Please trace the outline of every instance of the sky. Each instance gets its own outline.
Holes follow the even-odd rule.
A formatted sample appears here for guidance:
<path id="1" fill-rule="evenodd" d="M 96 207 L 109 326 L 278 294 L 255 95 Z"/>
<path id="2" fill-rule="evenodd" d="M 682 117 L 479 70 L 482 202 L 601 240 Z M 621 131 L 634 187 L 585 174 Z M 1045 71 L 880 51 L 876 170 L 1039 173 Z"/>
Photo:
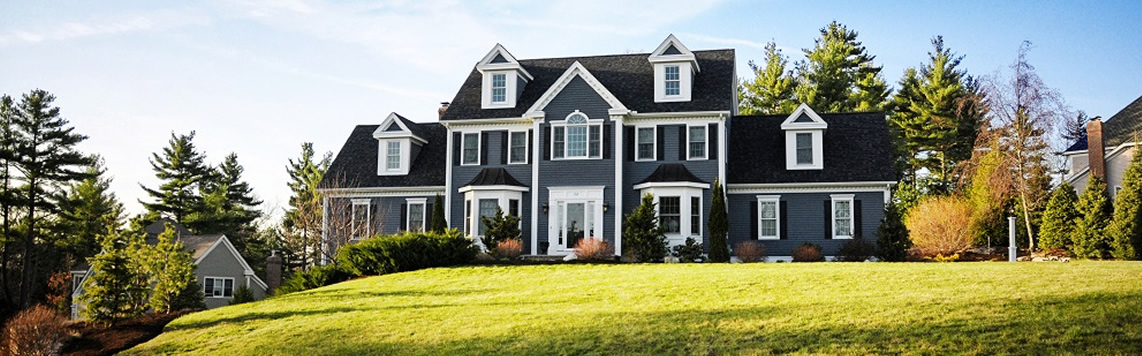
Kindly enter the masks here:
<path id="1" fill-rule="evenodd" d="M 835 20 L 856 31 L 888 82 L 895 87 L 905 69 L 925 62 L 932 36 L 943 35 L 946 46 L 964 57 L 962 65 L 971 75 L 991 75 L 1011 64 L 1022 41 L 1034 44 L 1029 59 L 1047 85 L 1058 90 L 1073 109 L 1108 118 L 1142 94 L 1142 36 L 1138 36 L 1136 22 L 1142 13 L 1142 1 L 1065 2 L 1061 1 L 786 1 L 700 0 L 396 1 L 250 0 L 228 1 L 46 1 L 4 0 L 0 5 L 0 94 L 17 96 L 39 87 L 54 94 L 64 117 L 89 139 L 78 145 L 81 151 L 101 154 L 113 179 L 112 189 L 133 214 L 143 211 L 139 199 L 148 199 L 139 185 L 158 186 L 148 159 L 167 145 L 170 135 L 196 132 L 195 143 L 213 165 L 233 151 L 267 212 L 278 217 L 288 201 L 286 164 L 298 156 L 302 142 L 312 142 L 318 152 L 338 152 L 355 124 L 378 124 L 392 111 L 419 122 L 435 122 L 440 102 L 450 101 L 474 65 L 498 42 L 519 59 L 648 52 L 673 33 L 691 50 L 736 48 L 739 77 L 749 75 L 748 61 L 762 59 L 764 43 L 775 42 L 792 61 L 802 60 L 822 27 Z"/>

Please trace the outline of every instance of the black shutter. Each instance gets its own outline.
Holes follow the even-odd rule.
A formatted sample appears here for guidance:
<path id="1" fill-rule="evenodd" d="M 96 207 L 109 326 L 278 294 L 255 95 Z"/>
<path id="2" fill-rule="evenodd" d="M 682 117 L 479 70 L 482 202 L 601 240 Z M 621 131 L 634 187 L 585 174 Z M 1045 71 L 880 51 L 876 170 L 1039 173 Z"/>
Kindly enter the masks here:
<path id="1" fill-rule="evenodd" d="M 688 145 L 687 143 L 688 127 L 684 125 L 678 126 L 679 128 L 679 161 L 685 161 L 687 158 Z"/>
<path id="2" fill-rule="evenodd" d="M 550 131 L 550 126 L 546 126 L 542 128 L 542 133 L 540 139 L 540 143 L 542 147 L 542 159 L 545 161 L 550 160 L 551 156 L 551 146 L 550 142 L 551 138 Z"/>
<path id="3" fill-rule="evenodd" d="M 484 165 L 488 164 L 488 158 L 489 146 L 488 141 L 489 137 L 489 133 L 481 132 L 479 136 L 480 138 L 480 147 L 479 149 L 481 153 L 479 160 L 479 165 Z"/>
<path id="4" fill-rule="evenodd" d="M 532 145 L 534 144 L 533 139 L 533 130 L 529 129 L 527 132 L 527 144 L 524 146 L 528 148 L 526 153 L 527 157 L 528 164 L 533 163 L 533 156 L 532 152 L 533 150 Z"/>
<path id="5" fill-rule="evenodd" d="M 665 160 L 665 126 L 656 126 L 656 141 L 655 141 L 657 149 L 656 152 L 656 160 L 660 161 Z"/>
<path id="6" fill-rule="evenodd" d="M 788 239 L 788 232 L 789 230 L 787 212 L 787 201 L 779 201 L 780 229 L 780 239 Z"/>
<path id="7" fill-rule="evenodd" d="M 823 205 L 824 207 L 824 229 L 825 239 L 832 239 L 832 229 L 831 200 L 825 200 Z"/>
<path id="8" fill-rule="evenodd" d="M 707 151 L 708 149 L 707 155 L 710 159 L 714 160 L 718 159 L 718 124 L 710 124 L 707 130 L 707 138 L 708 144 Z"/>
<path id="9" fill-rule="evenodd" d="M 861 204 L 861 200 L 854 200 L 853 205 L 853 211 L 854 221 L 852 229 L 852 233 L 854 237 L 863 237 L 862 218 Z"/>
<path id="10" fill-rule="evenodd" d="M 506 165 L 510 162 L 508 161 L 511 136 L 510 131 L 502 131 L 501 134 L 502 139 L 501 146 L 501 159 L 500 164 Z"/>
<path id="11" fill-rule="evenodd" d="M 431 198 L 428 203 L 425 204 L 425 209 L 422 218 L 424 221 L 422 222 L 423 228 L 426 231 L 431 228 L 434 209 L 434 203 Z"/>
<path id="12" fill-rule="evenodd" d="M 399 224 L 400 228 L 400 231 L 408 231 L 407 220 L 407 204 L 403 202 L 400 206 L 400 220 Z"/>
<path id="13" fill-rule="evenodd" d="M 602 152 L 603 159 L 611 159 L 612 141 L 612 131 L 615 126 L 611 125 L 609 130 L 605 124 L 602 128 L 602 144 L 603 154 Z"/>
<path id="14" fill-rule="evenodd" d="M 461 150 L 462 145 L 461 138 L 462 138 L 461 133 L 454 133 L 453 136 L 453 166 L 459 166 L 461 162 L 462 148 Z"/>
<path id="15" fill-rule="evenodd" d="M 625 134 L 625 138 L 624 142 L 626 149 L 626 161 L 635 161 L 636 148 L 637 144 L 635 140 L 636 139 L 635 132 L 636 134 L 635 128 L 631 127 L 623 127 Z"/>
<path id="16" fill-rule="evenodd" d="M 758 205 L 755 201 L 750 203 L 751 207 L 750 212 L 751 220 L 750 224 L 751 228 L 751 234 L 749 238 L 751 240 L 757 240 L 759 235 L 759 216 Z"/>

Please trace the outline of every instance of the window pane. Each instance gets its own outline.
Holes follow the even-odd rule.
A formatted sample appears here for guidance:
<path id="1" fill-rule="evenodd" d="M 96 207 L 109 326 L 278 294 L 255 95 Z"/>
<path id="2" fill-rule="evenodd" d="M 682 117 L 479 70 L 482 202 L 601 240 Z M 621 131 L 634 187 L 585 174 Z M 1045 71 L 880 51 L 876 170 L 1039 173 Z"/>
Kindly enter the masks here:
<path id="1" fill-rule="evenodd" d="M 587 126 L 578 126 L 576 127 L 567 127 L 566 157 L 587 157 Z"/>
<path id="2" fill-rule="evenodd" d="M 696 158 L 702 158 L 706 156 L 706 128 L 701 126 L 696 127 L 690 127 L 688 132 L 689 148 L 689 157 Z"/>
<path id="3" fill-rule="evenodd" d="M 353 204 L 352 209 L 353 219 L 352 217 L 353 236 L 351 237 L 360 238 L 367 236 L 369 232 L 368 230 L 369 224 L 368 204 Z"/>
<path id="4" fill-rule="evenodd" d="M 479 133 L 469 133 L 463 135 L 463 158 L 462 163 L 467 164 L 479 164 Z"/>
<path id="5" fill-rule="evenodd" d="M 506 101 L 506 74 L 493 74 L 492 81 L 492 101 L 497 103 Z"/>
<path id="6" fill-rule="evenodd" d="M 676 233 L 680 232 L 680 197 L 660 197 L 659 206 L 660 226 L 662 226 L 667 233 Z"/>
<path id="7" fill-rule="evenodd" d="M 812 134 L 808 133 L 796 133 L 796 148 L 797 146 L 796 154 L 797 164 L 813 164 Z"/>
<path id="8" fill-rule="evenodd" d="M 836 210 L 834 215 L 838 218 L 845 218 L 849 217 L 851 213 L 850 208 L 850 201 L 837 201 L 835 204 Z"/>
<path id="9" fill-rule="evenodd" d="M 509 202 L 508 214 L 511 216 L 519 217 L 519 200 L 514 199 L 510 199 Z"/>
<path id="10" fill-rule="evenodd" d="M 567 126 L 568 125 L 581 124 L 586 124 L 587 122 L 587 118 L 585 115 L 581 114 L 576 114 L 568 117 L 566 121 Z"/>
<path id="11" fill-rule="evenodd" d="M 478 235 L 483 235 L 487 228 L 483 221 L 483 217 L 493 218 L 495 214 L 498 209 L 498 201 L 495 199 L 479 199 L 479 224 Z"/>
<path id="12" fill-rule="evenodd" d="M 677 81 L 667 81 L 665 84 L 665 95 L 671 96 L 680 95 L 680 83 Z"/>
<path id="13" fill-rule="evenodd" d="M 589 144 L 588 142 L 589 156 L 595 158 L 600 156 L 600 145 L 601 125 L 589 126 Z"/>
<path id="14" fill-rule="evenodd" d="M 208 296 L 213 296 L 214 286 L 214 279 L 212 278 L 205 278 L 204 281 L 204 295 L 210 297 Z"/>
<path id="15" fill-rule="evenodd" d="M 229 297 L 233 295 L 234 281 L 231 279 L 225 279 L 224 282 L 224 297 Z"/>
<path id="16" fill-rule="evenodd" d="M 775 208 L 776 203 L 771 201 L 761 202 L 761 206 L 760 217 L 764 219 L 771 219 L 776 218 L 776 206 Z"/>
<path id="17" fill-rule="evenodd" d="M 665 66 L 665 95 L 680 95 L 680 75 L 678 66 Z"/>
<path id="18" fill-rule="evenodd" d="M 387 144 L 387 148 L 386 169 L 393 170 L 400 169 L 400 146 L 401 146 L 399 141 L 389 141 Z"/>
<path id="19" fill-rule="evenodd" d="M 763 219 L 760 224 L 761 230 L 760 232 L 762 236 L 768 237 L 777 236 L 777 223 L 776 219 Z"/>
<path id="20" fill-rule="evenodd" d="M 638 128 L 638 133 L 637 142 L 638 146 L 637 155 L 637 159 L 652 159 L 654 156 L 654 152 L 655 128 Z"/>
<path id="21" fill-rule="evenodd" d="M 424 204 L 409 204 L 408 220 L 407 225 L 407 231 L 423 231 L 424 215 Z"/>
<path id="22" fill-rule="evenodd" d="M 553 152 L 553 158 L 563 158 L 565 155 L 565 138 L 564 134 L 565 130 L 563 127 L 555 127 L 553 130 L 553 139 L 554 143 Z"/>
<path id="23" fill-rule="evenodd" d="M 509 163 L 519 163 L 526 162 L 527 134 L 526 132 L 512 132 L 510 135 L 510 152 Z"/>
<path id="24" fill-rule="evenodd" d="M 701 235 L 701 207 L 700 198 L 696 197 L 691 197 L 691 234 L 696 235 Z"/>
<path id="25" fill-rule="evenodd" d="M 470 234 L 471 220 L 472 214 L 472 200 L 465 200 L 465 218 L 464 231 L 465 235 Z"/>

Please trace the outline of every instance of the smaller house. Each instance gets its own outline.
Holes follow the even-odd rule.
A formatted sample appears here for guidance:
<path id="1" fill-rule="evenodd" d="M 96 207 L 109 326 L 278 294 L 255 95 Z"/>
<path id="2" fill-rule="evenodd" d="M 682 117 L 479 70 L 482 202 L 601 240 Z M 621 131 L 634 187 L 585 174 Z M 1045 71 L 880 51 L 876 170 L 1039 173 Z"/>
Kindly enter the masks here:
<path id="1" fill-rule="evenodd" d="M 1080 195 L 1087 187 L 1091 176 L 1098 177 L 1106 182 L 1108 190 L 1112 199 L 1116 198 L 1117 194 L 1122 188 L 1122 182 L 1125 172 L 1137 150 L 1138 143 L 1142 141 L 1142 97 L 1139 97 L 1104 122 L 1098 118 L 1091 120 L 1086 126 L 1086 134 L 1060 154 L 1065 158 L 1067 171 L 1062 179 L 1074 187 Z"/>
<path id="2" fill-rule="evenodd" d="M 184 244 L 185 249 L 191 253 L 192 258 L 197 266 L 196 273 L 197 282 L 202 287 L 205 305 L 208 309 L 229 305 L 233 299 L 235 290 L 241 285 L 250 289 L 255 299 L 264 299 L 268 288 L 267 284 L 259 278 L 225 235 L 194 235 L 182 225 L 168 218 L 163 218 L 145 227 L 147 244 L 154 245 L 158 243 L 158 237 L 165 229 L 165 225 L 169 223 L 176 229 L 176 238 Z M 78 302 L 84 292 L 83 285 L 92 273 L 92 269 L 85 261 L 72 269 L 73 290 L 72 299 L 72 318 L 77 319 L 83 306 Z"/>

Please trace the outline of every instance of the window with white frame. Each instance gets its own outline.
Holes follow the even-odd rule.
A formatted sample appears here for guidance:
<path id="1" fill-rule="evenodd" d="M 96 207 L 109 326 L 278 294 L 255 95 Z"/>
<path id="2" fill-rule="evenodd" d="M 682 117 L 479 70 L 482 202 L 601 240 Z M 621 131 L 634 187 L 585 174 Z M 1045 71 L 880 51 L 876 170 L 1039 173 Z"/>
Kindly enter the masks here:
<path id="1" fill-rule="evenodd" d="M 780 229 L 780 196 L 758 196 L 758 239 L 779 239 Z"/>
<path id="2" fill-rule="evenodd" d="M 688 159 L 707 159 L 707 126 L 688 126 Z"/>
<path id="3" fill-rule="evenodd" d="M 516 164 L 527 163 L 527 150 L 528 144 L 527 136 L 528 136 L 526 131 L 514 131 L 509 133 L 509 164 Z"/>
<path id="4" fill-rule="evenodd" d="M 205 277 L 203 285 L 204 287 L 204 296 L 208 298 L 228 298 L 233 296 L 234 286 L 234 278 L 216 277 Z"/>
<path id="5" fill-rule="evenodd" d="M 506 102 L 506 74 L 493 74 L 491 87 L 492 93 L 492 103 L 501 103 Z"/>
<path id="6" fill-rule="evenodd" d="M 407 216 L 406 227 L 407 231 L 425 231 L 426 199 L 420 198 L 422 199 L 407 199 L 407 207 L 406 218 Z"/>
<path id="7" fill-rule="evenodd" d="M 669 65 L 664 67 L 665 73 L 665 96 L 676 96 L 680 95 L 681 82 L 680 73 L 680 67 L 676 65 Z"/>
<path id="8" fill-rule="evenodd" d="M 812 133 L 796 133 L 796 164 L 801 165 L 813 165 L 813 153 Z"/>
<path id="9" fill-rule="evenodd" d="M 675 196 L 663 196 L 659 198 L 659 225 L 665 233 L 681 233 L 681 197 Z"/>
<path id="10" fill-rule="evenodd" d="M 371 205 L 369 199 L 364 199 L 360 200 L 353 200 L 351 207 L 351 218 L 350 225 L 352 230 L 350 239 L 357 240 L 369 236 L 370 230 L 370 226 Z"/>
<path id="11" fill-rule="evenodd" d="M 636 134 L 636 160 L 655 160 L 656 148 L 656 127 L 638 127 Z"/>
<path id="12" fill-rule="evenodd" d="M 487 226 L 484 222 L 484 218 L 493 218 L 499 209 L 499 203 L 497 199 L 478 199 L 479 209 L 477 218 L 479 219 L 478 224 L 478 229 L 477 234 L 480 236 L 484 236 Z"/>
<path id="13" fill-rule="evenodd" d="M 393 141 L 388 141 L 386 147 L 387 145 L 386 156 L 386 170 L 401 170 L 401 141 Z"/>
<path id="14" fill-rule="evenodd" d="M 842 239 L 852 238 L 854 229 L 853 222 L 854 218 L 853 207 L 853 195 L 832 195 L 832 214 L 833 238 Z"/>
<path id="15" fill-rule="evenodd" d="M 697 235 L 701 233 L 701 198 L 696 196 L 690 198 L 691 203 L 691 207 L 690 211 L 691 215 L 691 220 L 690 225 L 692 233 L 693 234 Z"/>
<path id="16" fill-rule="evenodd" d="M 462 136 L 462 156 L 461 165 L 479 165 L 480 143 L 480 133 L 464 133 Z"/>
<path id="17" fill-rule="evenodd" d="M 570 159 L 601 158 L 601 123 L 590 123 L 586 115 L 576 111 L 569 115 L 563 123 L 552 127 L 552 159 Z"/>
<path id="18" fill-rule="evenodd" d="M 471 231 L 470 229 L 472 220 L 472 201 L 466 198 L 464 208 L 464 217 L 465 221 L 464 228 L 464 232 L 466 236 L 470 235 Z"/>

